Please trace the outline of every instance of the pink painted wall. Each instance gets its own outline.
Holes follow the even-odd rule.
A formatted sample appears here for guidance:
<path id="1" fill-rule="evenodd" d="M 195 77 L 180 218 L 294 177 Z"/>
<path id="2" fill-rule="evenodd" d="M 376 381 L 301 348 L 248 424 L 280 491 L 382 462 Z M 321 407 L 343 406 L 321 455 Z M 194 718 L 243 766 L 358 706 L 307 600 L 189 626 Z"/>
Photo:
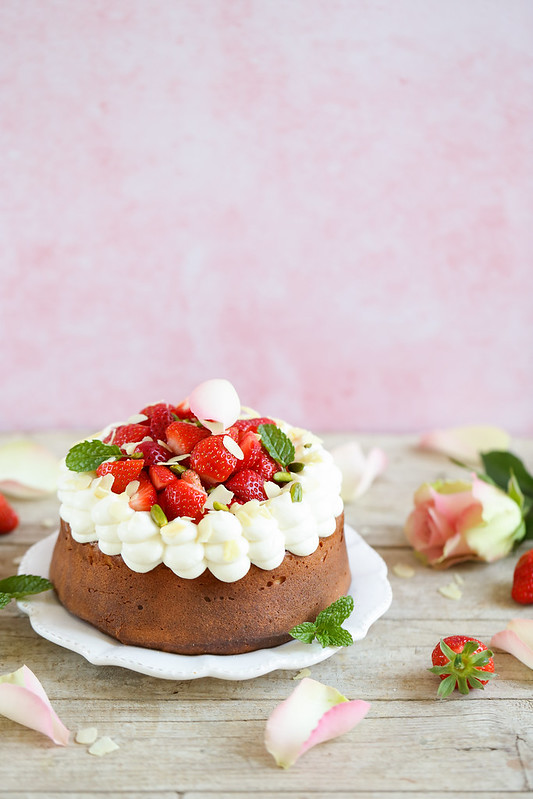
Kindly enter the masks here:
<path id="1" fill-rule="evenodd" d="M 526 0 L 146 0 L 3 0 L 0 9 L 0 299 L 1 353 L 0 428 L 7 430 L 97 426 L 126 416 L 155 399 L 179 400 L 203 378 L 225 376 L 234 381 L 243 402 L 316 429 L 406 431 L 478 421 L 503 425 L 511 431 L 533 434 L 533 3 Z"/>

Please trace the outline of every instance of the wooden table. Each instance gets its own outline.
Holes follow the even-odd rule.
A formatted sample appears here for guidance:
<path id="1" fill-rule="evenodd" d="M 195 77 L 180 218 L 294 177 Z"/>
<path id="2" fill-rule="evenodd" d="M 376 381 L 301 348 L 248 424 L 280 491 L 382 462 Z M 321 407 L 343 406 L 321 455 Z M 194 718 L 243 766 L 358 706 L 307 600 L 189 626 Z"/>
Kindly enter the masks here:
<path id="1" fill-rule="evenodd" d="M 387 471 L 362 499 L 346 508 L 347 519 L 386 560 L 394 596 L 390 611 L 373 625 L 365 639 L 310 669 L 313 678 L 337 688 L 350 699 L 361 698 L 372 703 L 368 717 L 352 732 L 312 749 L 287 772 L 276 767 L 263 742 L 265 723 L 273 708 L 296 687 L 295 672 L 279 671 L 243 683 L 209 678 L 179 682 L 156 679 L 115 667 L 98 667 L 34 634 L 28 619 L 13 603 L 0 612 L 0 673 L 7 673 L 26 663 L 41 680 L 58 714 L 71 731 L 93 725 L 119 743 L 120 749 L 100 759 L 90 755 L 84 745 L 55 746 L 40 734 L 0 717 L 0 799 L 104 796 L 204 799 L 217 796 L 223 799 L 302 797 L 373 797 L 381 799 L 475 795 L 490 798 L 519 795 L 533 797 L 533 725 L 532 704 L 533 672 L 507 653 L 496 653 L 497 678 L 484 689 L 463 697 L 456 693 L 448 700 L 436 700 L 437 678 L 428 672 L 431 651 L 441 636 L 457 633 L 471 635 L 486 642 L 513 617 L 528 617 L 533 611 L 516 605 L 509 596 L 516 554 L 494 565 L 466 564 L 453 570 L 463 579 L 461 600 L 446 599 L 437 589 L 454 579 L 451 572 L 436 572 L 418 565 L 405 541 L 401 528 L 412 505 L 412 493 L 422 481 L 465 474 L 442 457 L 416 451 L 414 437 L 356 436 L 363 446 L 380 445 L 391 460 Z M 58 500 L 16 502 L 22 523 L 14 533 L 0 538 L 1 577 L 16 572 L 16 563 L 30 545 L 51 532 L 46 525 L 57 518 Z M 61 456 L 82 433 L 44 434 L 36 437 Z M 514 441 L 512 449 L 533 467 L 533 441 Z M 409 563 L 417 571 L 411 579 L 397 577 L 391 569 L 398 563 Z M 355 436 L 325 435 L 328 446 Z"/>

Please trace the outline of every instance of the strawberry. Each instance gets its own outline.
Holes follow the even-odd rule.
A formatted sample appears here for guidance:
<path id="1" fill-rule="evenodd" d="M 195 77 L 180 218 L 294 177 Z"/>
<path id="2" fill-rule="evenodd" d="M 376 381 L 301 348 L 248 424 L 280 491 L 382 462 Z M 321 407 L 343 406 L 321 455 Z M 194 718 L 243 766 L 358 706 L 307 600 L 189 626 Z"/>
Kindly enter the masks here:
<path id="1" fill-rule="evenodd" d="M 172 454 L 169 450 L 152 441 L 145 441 L 138 444 L 134 452 L 141 452 L 145 463 L 146 467 L 168 461 Z"/>
<path id="2" fill-rule="evenodd" d="M 515 566 L 513 577 L 513 583 L 511 593 L 512 598 L 517 602 L 521 604 L 533 604 L 533 549 L 522 554 Z"/>
<path id="3" fill-rule="evenodd" d="M 196 419 L 196 418 L 192 411 L 191 411 L 187 400 L 184 400 L 176 406 L 172 408 L 173 413 L 181 419 Z"/>
<path id="4" fill-rule="evenodd" d="M 440 676 L 441 682 L 437 695 L 443 698 L 449 695 L 456 688 L 463 694 L 468 694 L 470 688 L 482 688 L 494 676 L 494 668 L 493 653 L 479 640 L 469 637 L 456 635 L 442 639 L 432 652 L 432 660 L 433 666 L 430 671 Z M 482 675 L 487 679 L 481 679 Z"/>
<path id="5" fill-rule="evenodd" d="M 138 479 L 144 465 L 144 459 L 126 459 L 118 461 L 106 461 L 99 465 L 96 471 L 98 476 L 110 473 L 114 478 L 112 489 L 113 493 L 122 493 L 130 482 Z"/>
<path id="6" fill-rule="evenodd" d="M 151 482 L 157 491 L 161 491 L 169 485 L 178 481 L 178 477 L 166 466 L 156 465 L 149 466 L 149 474 Z"/>
<path id="7" fill-rule="evenodd" d="M 227 489 L 233 492 L 237 500 L 245 502 L 255 499 L 262 501 L 268 499 L 264 489 L 264 478 L 256 472 L 250 469 L 243 469 L 234 473 L 231 477 L 225 484 Z"/>
<path id="8" fill-rule="evenodd" d="M 258 426 L 262 424 L 275 424 L 275 421 L 269 418 L 265 417 L 259 417 L 255 418 L 238 420 L 233 425 L 242 433 L 249 431 L 257 432 Z"/>
<path id="9" fill-rule="evenodd" d="M 254 431 L 246 431 L 240 438 L 238 443 L 245 457 L 241 463 L 242 469 L 250 469 L 254 470 L 256 466 L 260 463 L 262 451 L 262 445 L 259 437 Z"/>
<path id="10" fill-rule="evenodd" d="M 206 428 L 202 428 L 192 423 L 180 420 L 172 422 L 166 430 L 166 440 L 168 445 L 174 454 L 182 455 L 191 453 L 195 445 L 201 440 L 208 437 L 211 433 Z"/>
<path id="11" fill-rule="evenodd" d="M 17 514 L 13 508 L 4 496 L 0 493 L 0 534 L 6 534 L 14 530 L 17 526 L 19 522 L 19 519 Z"/>
<path id="12" fill-rule="evenodd" d="M 210 485 L 223 482 L 231 475 L 239 462 L 236 456 L 231 453 L 225 446 L 223 441 L 226 434 L 212 435 L 199 441 L 193 448 L 190 459 L 190 465 L 199 475 L 204 482 Z"/>
<path id="13" fill-rule="evenodd" d="M 188 469 L 181 475 L 181 479 L 190 484 L 194 486 L 200 490 L 204 490 L 201 480 L 199 476 L 193 469 Z"/>
<path id="14" fill-rule="evenodd" d="M 272 480 L 275 473 L 281 470 L 280 464 L 275 461 L 271 456 L 262 451 L 261 451 L 254 463 L 254 470 L 256 471 L 267 480 Z"/>
<path id="15" fill-rule="evenodd" d="M 179 517 L 185 516 L 191 518 L 195 521 L 199 521 L 203 514 L 203 510 L 207 497 L 207 493 L 202 489 L 200 490 L 188 482 L 180 479 L 167 487 L 162 493 L 160 503 L 166 515 L 169 520 Z"/>
<path id="16" fill-rule="evenodd" d="M 175 418 L 171 412 L 169 406 L 162 403 L 154 407 L 150 420 L 150 429 L 152 437 L 156 441 L 166 441 L 166 430 L 170 424 L 174 422 Z"/>
<path id="17" fill-rule="evenodd" d="M 156 490 L 145 472 L 141 472 L 137 479 L 140 481 L 140 486 L 136 493 L 130 498 L 129 505 L 134 511 L 149 511 L 153 505 L 157 502 L 157 495 Z"/>
<path id="18" fill-rule="evenodd" d="M 116 428 L 108 434 L 104 440 L 104 443 L 112 443 L 120 447 L 124 444 L 130 442 L 139 442 L 146 436 L 150 434 L 147 425 L 135 423 L 135 424 L 122 425 Z"/>

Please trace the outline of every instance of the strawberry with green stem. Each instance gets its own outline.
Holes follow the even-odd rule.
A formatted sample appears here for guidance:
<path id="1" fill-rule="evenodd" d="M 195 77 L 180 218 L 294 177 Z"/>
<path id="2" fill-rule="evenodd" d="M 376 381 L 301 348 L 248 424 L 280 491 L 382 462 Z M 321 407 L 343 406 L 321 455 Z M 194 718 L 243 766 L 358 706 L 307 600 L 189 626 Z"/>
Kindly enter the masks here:
<path id="1" fill-rule="evenodd" d="M 491 678 L 495 677 L 494 668 L 493 653 L 480 641 L 471 637 L 455 635 L 442 639 L 434 649 L 431 656 L 433 665 L 429 670 L 440 677 L 441 681 L 438 691 L 438 697 L 443 698 L 451 694 L 456 688 L 463 694 L 468 694 L 471 688 L 483 688 Z"/>

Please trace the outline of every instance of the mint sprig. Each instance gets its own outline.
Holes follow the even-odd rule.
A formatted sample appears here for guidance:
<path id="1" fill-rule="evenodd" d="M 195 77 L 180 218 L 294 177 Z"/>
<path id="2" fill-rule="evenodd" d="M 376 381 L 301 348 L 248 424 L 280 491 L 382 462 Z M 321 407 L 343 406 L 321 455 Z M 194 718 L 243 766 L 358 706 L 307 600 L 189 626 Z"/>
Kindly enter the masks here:
<path id="1" fill-rule="evenodd" d="M 0 609 L 4 607 L 13 599 L 17 600 L 27 596 L 37 594 L 48 590 L 53 589 L 53 585 L 48 579 L 34 575 L 15 575 L 0 580 Z"/>
<path id="2" fill-rule="evenodd" d="M 311 643 L 316 639 L 323 648 L 330 646 L 350 646 L 353 642 L 353 638 L 350 632 L 341 626 L 353 611 L 354 605 L 353 596 L 343 596 L 319 613 L 315 622 L 305 622 L 292 628 L 288 633 L 293 637 L 305 643 Z"/>
<path id="3" fill-rule="evenodd" d="M 120 459 L 123 455 L 118 445 L 106 444 L 98 439 L 81 442 L 73 446 L 69 451 L 66 457 L 66 465 L 69 470 L 77 472 L 90 472 L 96 470 L 99 465 L 110 458 Z"/>
<path id="4" fill-rule="evenodd" d="M 295 453 L 295 449 L 293 444 L 286 434 L 274 424 L 259 424 L 257 431 L 261 437 L 261 441 L 270 456 L 277 462 L 284 466 L 287 466 L 294 461 Z"/>

